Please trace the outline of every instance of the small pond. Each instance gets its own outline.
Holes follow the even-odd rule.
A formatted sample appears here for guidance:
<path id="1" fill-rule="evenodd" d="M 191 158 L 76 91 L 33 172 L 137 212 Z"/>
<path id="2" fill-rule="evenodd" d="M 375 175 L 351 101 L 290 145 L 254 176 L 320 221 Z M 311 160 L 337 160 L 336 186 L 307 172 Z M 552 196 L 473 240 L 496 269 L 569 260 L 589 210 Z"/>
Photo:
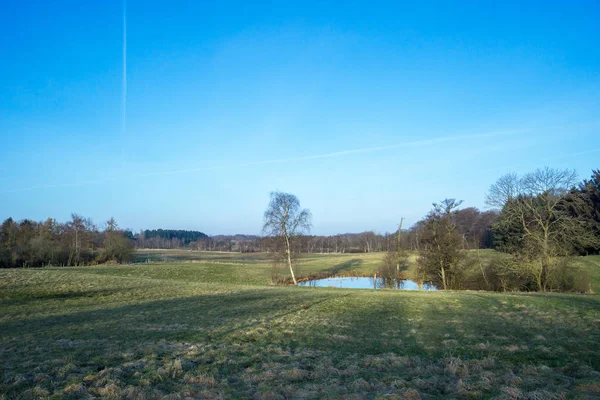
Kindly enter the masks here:
<path id="1" fill-rule="evenodd" d="M 411 280 L 390 279 L 367 277 L 329 277 L 331 278 L 317 279 L 298 283 L 298 286 L 313 287 L 330 287 L 339 288 L 362 289 L 385 289 L 414 290 L 418 290 L 418 284 Z M 423 290 L 437 290 L 436 286 L 429 284 L 423 284 Z"/>

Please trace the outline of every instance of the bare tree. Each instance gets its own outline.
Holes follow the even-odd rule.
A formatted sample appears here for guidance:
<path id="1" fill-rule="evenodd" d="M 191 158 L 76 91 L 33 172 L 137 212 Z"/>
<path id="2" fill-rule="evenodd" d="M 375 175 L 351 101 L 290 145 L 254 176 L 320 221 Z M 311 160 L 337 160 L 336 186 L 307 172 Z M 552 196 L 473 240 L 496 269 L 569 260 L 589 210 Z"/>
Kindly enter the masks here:
<path id="1" fill-rule="evenodd" d="M 397 235 L 394 242 L 390 247 L 378 269 L 378 274 L 384 279 L 384 283 L 391 287 L 400 287 L 401 280 L 406 278 L 405 274 L 408 269 L 408 253 L 406 252 L 402 242 L 402 226 L 405 218 L 401 218 L 398 228 Z"/>
<path id="2" fill-rule="evenodd" d="M 365 244 L 364 249 L 364 253 L 369 253 L 373 251 L 373 249 L 375 234 L 373 231 L 367 231 L 360 234 L 360 235 Z"/>
<path id="3" fill-rule="evenodd" d="M 110 232 L 115 231 L 119 229 L 118 225 L 114 217 L 112 217 L 104 224 L 106 225 L 105 230 L 106 232 Z"/>
<path id="4" fill-rule="evenodd" d="M 85 261 L 83 258 L 83 252 L 88 250 L 89 233 L 95 230 L 95 227 L 91 220 L 83 217 L 75 213 L 71 213 L 71 221 L 67 224 L 67 228 L 70 233 L 71 239 L 68 265 L 79 265 Z M 93 246 L 91 250 L 93 257 Z"/>
<path id="5" fill-rule="evenodd" d="M 398 228 L 396 248 L 396 274 L 399 275 L 402 267 L 404 269 L 408 268 L 407 264 L 408 256 L 405 251 L 402 244 L 402 227 L 404 220 L 402 216 Z"/>
<path id="6" fill-rule="evenodd" d="M 486 199 L 488 205 L 501 209 L 501 223 L 518 227 L 522 235 L 519 241 L 518 251 L 525 260 L 533 276 L 540 291 L 544 291 L 549 289 L 551 266 L 558 261 L 557 257 L 569 255 L 574 242 L 589 234 L 581 229 L 582 225 L 565 207 L 565 202 L 576 182 L 577 176 L 575 171 L 544 168 L 520 177 L 515 174 L 509 174 L 502 177 L 491 187 Z"/>
<path id="7" fill-rule="evenodd" d="M 519 195 L 522 189 L 521 181 L 517 174 L 513 173 L 509 173 L 499 178 L 497 182 L 491 186 L 489 192 L 486 196 L 485 202 L 489 206 L 494 208 L 501 209 L 505 204 Z"/>
<path id="8" fill-rule="evenodd" d="M 104 232 L 103 249 L 101 256 L 100 255 L 101 261 L 107 262 L 108 261 L 124 262 L 130 260 L 133 252 L 133 245 L 131 241 L 125 237 L 124 233 L 120 230 L 118 225 L 114 218 L 111 217 L 106 223 L 106 227 Z"/>
<path id="9" fill-rule="evenodd" d="M 291 242 L 295 236 L 309 231 L 311 226 L 311 214 L 309 210 L 305 209 L 301 209 L 299 200 L 295 195 L 281 192 L 272 192 L 270 202 L 267 209 L 264 214 L 264 220 L 263 233 L 270 236 L 279 237 L 283 246 L 283 250 L 294 284 L 297 284 L 292 263 L 292 251 Z"/>

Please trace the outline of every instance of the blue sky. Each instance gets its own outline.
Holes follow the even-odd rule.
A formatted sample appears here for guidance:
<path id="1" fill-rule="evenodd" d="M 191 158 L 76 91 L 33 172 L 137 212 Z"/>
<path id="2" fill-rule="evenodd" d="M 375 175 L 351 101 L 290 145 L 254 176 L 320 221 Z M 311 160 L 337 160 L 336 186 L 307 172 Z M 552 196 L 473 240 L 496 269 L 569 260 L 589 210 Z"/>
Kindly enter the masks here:
<path id="1" fill-rule="evenodd" d="M 484 207 L 483 200 L 489 185 L 506 172 L 526 172 L 545 166 L 576 169 L 584 179 L 600 166 L 600 6 L 598 2 L 343 2 L 229 2 L 129 0 L 126 5 L 126 117 L 124 122 L 123 44 L 124 5 L 122 1 L 24 1 L 2 4 L 0 33 L 0 217 L 67 220 L 74 211 L 101 223 L 113 215 L 122 227 L 195 229 L 210 233 L 259 233 L 270 190 L 292 191 L 313 214 L 314 234 L 370 230 L 393 231 L 401 216 L 413 224 L 429 210 L 432 202 L 451 197 L 465 200 L 464 206 Z"/>

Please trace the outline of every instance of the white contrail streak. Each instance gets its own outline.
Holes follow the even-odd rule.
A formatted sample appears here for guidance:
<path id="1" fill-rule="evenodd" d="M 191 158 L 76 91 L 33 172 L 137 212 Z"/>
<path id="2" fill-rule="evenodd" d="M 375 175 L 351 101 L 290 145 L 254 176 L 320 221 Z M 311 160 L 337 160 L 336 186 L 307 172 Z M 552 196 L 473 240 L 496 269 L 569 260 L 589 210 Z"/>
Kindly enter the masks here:
<path id="1" fill-rule="evenodd" d="M 138 174 L 132 175 L 124 175 L 71 183 L 37 185 L 30 187 L 2 192 L 9 193 L 28 191 L 40 189 L 74 187 L 95 184 L 99 184 L 121 180 L 189 173 L 208 171 L 232 168 L 238 168 L 271 164 L 287 163 L 328 158 L 338 157 L 356 154 L 382 151 L 386 150 L 442 144 L 447 142 L 495 137 L 512 135 L 524 133 L 531 130 L 525 129 L 520 129 L 478 134 L 453 136 L 407 142 L 381 146 L 338 151 L 334 152 L 303 156 L 257 161 L 235 164 L 227 164 L 207 166 L 195 168 Z"/>
<path id="2" fill-rule="evenodd" d="M 529 130 L 514 130 L 510 131 L 492 132 L 491 133 L 468 135 L 463 135 L 422 140 L 374 147 L 346 150 L 320 154 L 287 158 L 266 160 L 246 163 L 220 165 L 178 170 L 167 171 L 152 173 L 136 175 L 138 177 L 158 176 L 175 174 L 199 172 L 219 169 L 243 167 L 282 163 L 311 160 L 335 157 L 361 153 L 365 153 L 409 147 L 415 147 L 438 144 L 446 142 L 462 140 L 463 139 L 474 139 L 509 135 L 527 132 Z"/>
<path id="3" fill-rule="evenodd" d="M 123 146 L 124 140 L 126 136 L 127 126 L 126 124 L 127 120 L 127 0 L 123 0 L 123 38 L 122 57 L 123 61 L 122 80 L 122 112 L 121 119 L 122 117 L 121 126 L 121 160 L 123 163 L 124 157 L 124 151 Z"/>

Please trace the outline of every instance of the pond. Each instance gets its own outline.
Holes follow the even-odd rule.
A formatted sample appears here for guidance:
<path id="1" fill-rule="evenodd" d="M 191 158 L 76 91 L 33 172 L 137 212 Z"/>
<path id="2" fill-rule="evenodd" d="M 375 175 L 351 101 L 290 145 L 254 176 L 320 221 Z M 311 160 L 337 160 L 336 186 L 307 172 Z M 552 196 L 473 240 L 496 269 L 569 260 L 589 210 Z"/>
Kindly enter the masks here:
<path id="1" fill-rule="evenodd" d="M 418 286 L 417 283 L 411 280 L 390 279 L 367 277 L 329 277 L 331 278 L 317 279 L 298 283 L 298 286 L 311 287 L 330 287 L 339 288 L 362 289 L 383 289 L 418 290 Z M 437 290 L 436 286 L 427 283 L 423 285 L 423 290 Z"/>

